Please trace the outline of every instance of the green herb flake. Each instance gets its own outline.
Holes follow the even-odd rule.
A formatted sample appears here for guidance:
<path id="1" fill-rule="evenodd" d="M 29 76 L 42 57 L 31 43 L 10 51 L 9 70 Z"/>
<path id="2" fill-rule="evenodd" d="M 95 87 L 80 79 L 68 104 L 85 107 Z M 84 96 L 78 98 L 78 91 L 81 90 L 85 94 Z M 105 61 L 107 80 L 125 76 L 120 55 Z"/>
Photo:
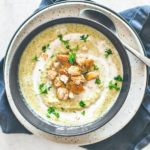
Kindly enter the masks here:
<path id="1" fill-rule="evenodd" d="M 60 116 L 58 112 L 56 112 L 56 108 L 54 107 L 49 107 L 47 110 L 47 114 L 48 112 L 47 116 L 49 119 L 51 114 L 52 114 L 57 118 L 61 117 Z"/>
<path id="2" fill-rule="evenodd" d="M 110 81 L 109 84 L 109 88 L 110 90 L 115 89 L 117 91 L 121 90 L 120 89 L 120 87 L 119 87 L 117 82 L 113 83 L 113 81 Z"/>
<path id="3" fill-rule="evenodd" d="M 51 44 L 47 44 L 47 45 L 42 46 L 42 51 L 45 52 L 49 49 L 50 45 Z"/>
<path id="4" fill-rule="evenodd" d="M 94 64 L 93 67 L 94 70 L 99 70 L 99 67 L 98 66 Z"/>
<path id="5" fill-rule="evenodd" d="M 86 106 L 85 102 L 81 100 L 79 103 L 79 104 L 81 107 L 85 107 Z"/>
<path id="6" fill-rule="evenodd" d="M 69 40 L 64 40 L 63 36 L 64 35 L 60 34 L 56 37 L 58 37 L 60 41 L 64 44 L 67 49 L 70 49 L 69 42 Z"/>
<path id="7" fill-rule="evenodd" d="M 50 58 L 52 58 L 56 55 L 53 54 L 53 56 L 52 54 Z"/>
<path id="8" fill-rule="evenodd" d="M 63 112 L 65 110 L 62 106 L 61 109 Z"/>
<path id="9" fill-rule="evenodd" d="M 70 51 L 70 47 L 69 43 L 67 44 L 68 43 L 64 44 L 67 50 L 68 48 Z"/>
<path id="10" fill-rule="evenodd" d="M 49 107 L 47 111 L 48 113 L 49 114 L 50 114 L 54 113 L 56 108 L 54 107 Z"/>
<path id="11" fill-rule="evenodd" d="M 115 77 L 114 76 L 114 80 L 121 82 L 123 81 L 123 78 L 119 75 Z"/>
<path id="12" fill-rule="evenodd" d="M 61 117 L 60 116 L 58 112 L 54 112 L 53 115 L 57 118 Z"/>
<path id="13" fill-rule="evenodd" d="M 84 41 L 85 42 L 86 42 L 88 37 L 89 37 L 88 33 L 87 35 L 82 35 L 80 36 L 80 40 Z"/>
<path id="14" fill-rule="evenodd" d="M 51 86 L 47 84 L 41 83 L 39 86 L 39 90 L 40 94 L 47 94 L 48 92 L 51 87 Z"/>
<path id="15" fill-rule="evenodd" d="M 97 85 L 101 84 L 101 81 L 98 77 L 95 81 L 95 84 L 99 84 Z"/>
<path id="16" fill-rule="evenodd" d="M 38 57 L 36 55 L 32 57 L 33 62 L 34 61 L 38 61 Z"/>
<path id="17" fill-rule="evenodd" d="M 49 114 L 47 113 L 46 117 L 47 115 L 47 118 L 51 118 Z"/>
<path id="18" fill-rule="evenodd" d="M 81 113 L 84 117 L 85 115 L 85 111 L 82 111 Z"/>
<path id="19" fill-rule="evenodd" d="M 105 52 L 105 57 L 107 58 L 111 55 L 113 54 L 111 49 L 106 49 Z"/>
<path id="20" fill-rule="evenodd" d="M 65 42 L 66 40 L 63 39 L 63 35 L 61 34 L 60 34 L 57 36 L 61 42 Z"/>
<path id="21" fill-rule="evenodd" d="M 68 60 L 70 64 L 74 64 L 75 63 L 76 55 L 75 53 L 69 53 L 69 57 Z"/>
<path id="22" fill-rule="evenodd" d="M 64 35 L 60 34 L 57 36 L 60 40 L 61 42 L 63 40 L 63 36 Z"/>
<path id="23" fill-rule="evenodd" d="M 76 46 L 72 48 L 71 47 L 69 44 L 69 40 L 64 40 L 63 36 L 64 35 L 60 34 L 56 37 L 58 37 L 60 41 L 64 44 L 65 48 L 70 50 L 71 51 L 77 51 L 79 49 L 79 45 Z"/>

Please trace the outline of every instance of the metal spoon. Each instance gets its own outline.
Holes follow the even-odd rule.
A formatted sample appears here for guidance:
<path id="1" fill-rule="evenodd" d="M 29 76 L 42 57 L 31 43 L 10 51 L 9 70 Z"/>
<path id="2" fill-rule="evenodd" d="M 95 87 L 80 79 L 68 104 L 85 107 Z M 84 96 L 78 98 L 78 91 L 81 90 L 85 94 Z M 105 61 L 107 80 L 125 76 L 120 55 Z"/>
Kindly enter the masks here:
<path id="1" fill-rule="evenodd" d="M 116 31 L 116 28 L 112 20 L 102 12 L 97 10 L 91 9 L 84 9 L 80 11 L 80 15 L 81 17 L 85 17 L 89 19 L 93 20 L 101 24 L 102 24 L 110 30 L 118 37 L 118 35 Z M 126 44 L 124 41 L 119 38 L 126 49 L 136 56 L 138 58 L 144 63 L 148 66 L 150 67 L 150 59 L 140 53 L 135 49 Z"/>

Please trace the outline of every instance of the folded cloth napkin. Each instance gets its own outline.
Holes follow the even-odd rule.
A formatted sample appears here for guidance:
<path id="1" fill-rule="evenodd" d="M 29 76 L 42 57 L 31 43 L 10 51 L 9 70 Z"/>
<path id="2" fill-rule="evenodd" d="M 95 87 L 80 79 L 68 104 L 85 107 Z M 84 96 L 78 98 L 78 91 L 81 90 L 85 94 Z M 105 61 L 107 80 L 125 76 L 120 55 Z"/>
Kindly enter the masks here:
<path id="1" fill-rule="evenodd" d="M 99 149 L 106 150 L 138 150 L 140 149 L 150 142 L 150 81 L 149 79 L 144 99 L 142 104 L 139 110 L 131 121 L 119 132 L 113 136 L 101 142 L 95 144 L 84 146 L 83 147 L 90 150 L 101 150 Z M 137 33 L 140 37 L 145 47 L 147 56 L 150 58 L 150 6 L 144 6 L 142 7 L 138 7 L 121 12 L 120 15 L 135 29 Z M 1 60 L 0 63 L 0 124 L 3 132 L 6 133 L 31 133 L 23 127 L 18 121 L 14 115 L 8 103 L 6 95 L 5 90 L 3 75 L 3 60 Z M 54 0 L 43 0 L 40 5 L 40 9 L 50 4 L 54 3 Z M 148 71 L 150 76 L 150 68 Z"/>

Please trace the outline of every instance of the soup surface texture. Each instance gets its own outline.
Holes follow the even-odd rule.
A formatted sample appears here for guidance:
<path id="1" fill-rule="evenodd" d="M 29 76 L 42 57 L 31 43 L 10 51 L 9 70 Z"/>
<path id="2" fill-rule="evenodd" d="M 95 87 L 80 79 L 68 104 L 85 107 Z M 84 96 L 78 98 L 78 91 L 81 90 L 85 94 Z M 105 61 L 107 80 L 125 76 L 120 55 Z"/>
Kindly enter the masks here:
<path id="1" fill-rule="evenodd" d="M 89 123 L 106 114 L 115 102 L 119 94 L 122 85 L 123 75 L 122 65 L 119 54 L 112 43 L 106 36 L 94 29 L 86 25 L 69 23 L 67 24 L 61 24 L 50 27 L 42 31 L 32 39 L 26 47 L 21 57 L 19 67 L 19 83 L 22 94 L 28 107 L 35 113 L 42 117 L 45 121 L 61 125 L 75 126 Z"/>

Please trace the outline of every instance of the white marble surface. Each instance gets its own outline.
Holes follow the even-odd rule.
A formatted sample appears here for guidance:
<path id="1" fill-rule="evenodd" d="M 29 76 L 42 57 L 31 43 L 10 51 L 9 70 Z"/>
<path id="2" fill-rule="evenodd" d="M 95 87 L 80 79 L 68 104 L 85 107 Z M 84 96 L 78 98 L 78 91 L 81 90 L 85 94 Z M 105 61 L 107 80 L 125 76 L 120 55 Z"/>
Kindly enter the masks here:
<path id="1" fill-rule="evenodd" d="M 13 34 L 18 27 L 22 22 L 26 18 L 37 8 L 41 0 L 0 0 L 0 20 L 1 18 L 0 27 L 0 36 L 1 34 L 0 43 L 0 59 L 4 56 L 7 46 Z M 8 135 L 1 132 L 0 133 L 0 150 L 27 150 L 25 149 L 32 150 L 40 150 L 38 149 L 47 150 L 51 149 L 62 150 L 67 150 L 67 149 L 77 150 L 84 149 L 78 147 L 69 145 L 57 144 L 51 142 L 45 139 L 31 135 L 19 134 L 14 134 Z M 97 2 L 104 5 L 109 7 L 116 11 L 121 11 L 125 9 L 140 5 L 146 5 L 150 4 L 150 0 L 126 0 L 126 2 L 125 2 L 118 0 L 94 0 Z M 150 145 L 146 147 L 145 146 L 144 150 L 148 150 L 150 149 Z"/>

